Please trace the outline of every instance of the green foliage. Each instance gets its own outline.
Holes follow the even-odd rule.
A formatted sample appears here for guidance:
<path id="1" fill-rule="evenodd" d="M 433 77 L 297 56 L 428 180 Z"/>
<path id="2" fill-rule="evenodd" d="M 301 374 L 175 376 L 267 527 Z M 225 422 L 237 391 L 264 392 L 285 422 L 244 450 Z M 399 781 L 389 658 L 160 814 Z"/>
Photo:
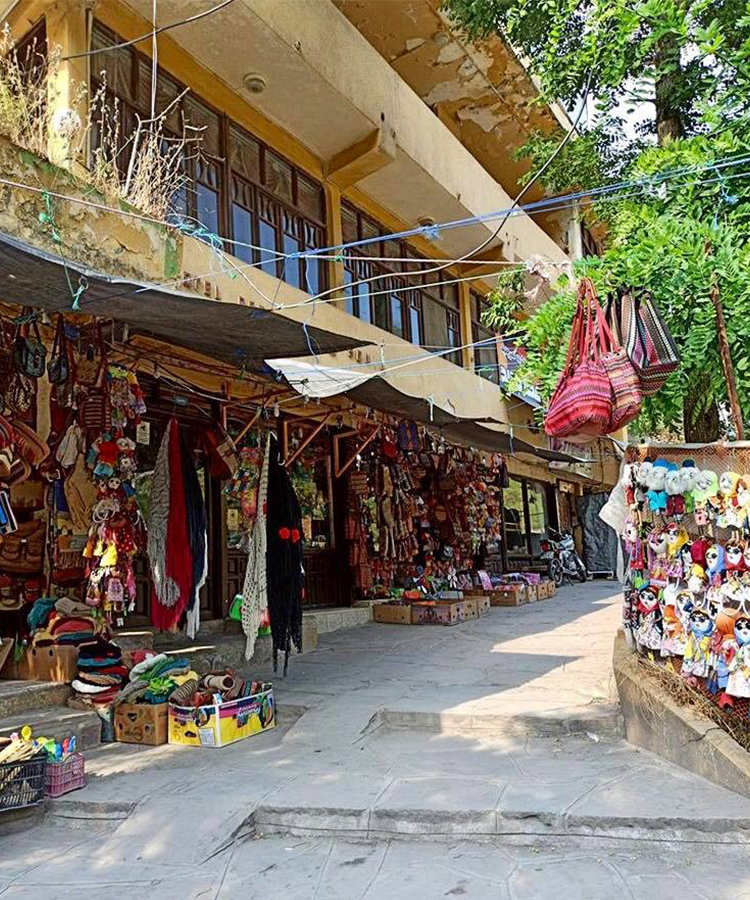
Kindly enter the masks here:
<path id="1" fill-rule="evenodd" d="M 517 330 L 518 325 L 517 314 L 521 311 L 525 297 L 524 293 L 525 285 L 525 271 L 523 267 L 513 268 L 499 276 L 495 287 L 486 298 L 490 304 L 483 316 L 483 324 L 497 333 L 506 333 Z"/>

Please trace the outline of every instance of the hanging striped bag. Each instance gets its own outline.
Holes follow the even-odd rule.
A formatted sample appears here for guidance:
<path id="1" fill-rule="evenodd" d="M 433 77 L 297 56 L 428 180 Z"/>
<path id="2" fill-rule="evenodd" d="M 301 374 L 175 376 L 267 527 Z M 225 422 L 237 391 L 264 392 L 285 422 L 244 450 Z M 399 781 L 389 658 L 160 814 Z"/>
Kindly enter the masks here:
<path id="1" fill-rule="evenodd" d="M 600 348 L 602 348 L 601 361 L 609 379 L 612 392 L 612 416 L 606 433 L 612 433 L 624 427 L 639 415 L 642 405 L 643 395 L 639 379 L 624 347 L 620 345 L 617 338 L 607 324 L 606 317 L 599 303 L 593 283 L 585 278 L 587 290 L 595 319 Z"/>
<path id="2" fill-rule="evenodd" d="M 544 423 L 545 431 L 549 436 L 583 441 L 607 433 L 612 418 L 613 400 L 611 383 L 600 357 L 601 332 L 597 327 L 595 311 L 592 307 L 590 291 L 584 278 L 579 287 L 578 302 L 571 333 L 566 364 L 550 401 Z"/>
<path id="3" fill-rule="evenodd" d="M 615 334 L 620 334 L 622 343 L 638 377 L 643 396 L 656 394 L 664 384 L 669 375 L 677 369 L 679 364 L 679 352 L 667 326 L 650 294 L 642 289 L 621 289 L 610 301 L 608 318 Z"/>

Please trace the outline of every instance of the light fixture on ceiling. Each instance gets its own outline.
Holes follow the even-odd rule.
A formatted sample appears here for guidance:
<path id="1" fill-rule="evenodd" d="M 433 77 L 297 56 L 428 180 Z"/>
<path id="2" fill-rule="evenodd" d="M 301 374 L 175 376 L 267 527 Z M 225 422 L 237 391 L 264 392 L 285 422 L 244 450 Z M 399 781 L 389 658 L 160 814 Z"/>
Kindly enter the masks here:
<path id="1" fill-rule="evenodd" d="M 434 226 L 437 224 L 435 218 L 429 215 L 425 215 L 418 218 L 417 222 L 421 227 L 426 228 Z"/>
<path id="2" fill-rule="evenodd" d="M 243 81 L 244 86 L 251 94 L 260 94 L 265 90 L 267 83 L 265 78 L 261 75 L 257 73 L 249 73 L 244 76 Z"/>

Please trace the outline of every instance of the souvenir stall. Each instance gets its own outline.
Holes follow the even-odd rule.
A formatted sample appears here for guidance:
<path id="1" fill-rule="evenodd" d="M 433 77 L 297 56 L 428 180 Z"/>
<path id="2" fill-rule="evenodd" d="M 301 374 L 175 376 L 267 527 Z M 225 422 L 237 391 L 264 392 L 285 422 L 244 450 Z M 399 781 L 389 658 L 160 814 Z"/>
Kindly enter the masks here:
<path id="1" fill-rule="evenodd" d="M 620 488 L 627 508 L 627 517 L 622 534 L 625 551 L 624 631 L 630 647 L 651 662 L 661 664 L 730 715 L 747 721 L 750 696 L 750 473 L 750 449 L 745 445 L 724 444 L 684 449 L 677 446 L 634 447 L 629 450 Z"/>

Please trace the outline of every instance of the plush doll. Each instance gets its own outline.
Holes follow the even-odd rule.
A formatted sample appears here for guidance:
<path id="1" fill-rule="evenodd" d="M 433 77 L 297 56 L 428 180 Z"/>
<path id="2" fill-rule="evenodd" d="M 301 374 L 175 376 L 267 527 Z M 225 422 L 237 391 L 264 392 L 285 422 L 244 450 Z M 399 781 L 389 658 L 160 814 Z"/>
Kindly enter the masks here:
<path id="1" fill-rule="evenodd" d="M 662 596 L 662 638 L 661 653 L 663 657 L 683 656 L 687 639 L 686 626 L 686 614 L 681 602 L 685 603 L 684 592 L 680 592 L 670 584 L 664 590 Z M 692 598 L 688 593 L 687 596 L 692 607 Z"/>
<path id="2" fill-rule="evenodd" d="M 708 547 L 706 553 L 707 573 L 709 577 L 714 584 L 720 585 L 726 569 L 725 554 L 724 548 L 721 544 L 715 543 Z"/>
<path id="3" fill-rule="evenodd" d="M 667 539 L 666 532 L 658 528 L 654 528 L 649 534 L 647 540 L 649 555 L 649 570 L 651 574 L 651 581 L 654 586 L 661 587 L 667 583 Z"/>
<path id="4" fill-rule="evenodd" d="M 687 584 L 689 592 L 696 597 L 702 596 L 708 586 L 708 579 L 703 567 L 694 563 L 691 570 Z"/>
<path id="5" fill-rule="evenodd" d="M 711 545 L 711 541 L 704 537 L 701 537 L 692 542 L 690 550 L 692 561 L 696 564 L 704 569 L 706 568 L 706 552 Z"/>
<path id="6" fill-rule="evenodd" d="M 674 559 L 679 556 L 682 549 L 689 541 L 689 536 L 685 528 L 681 525 L 675 522 L 670 522 L 666 529 L 667 553 L 669 558 Z"/>
<path id="7" fill-rule="evenodd" d="M 735 503 L 737 486 L 741 476 L 737 473 L 733 472 L 725 472 L 719 478 L 719 490 L 716 504 L 718 511 L 716 522 L 717 526 L 721 528 L 730 528 L 735 527 Z"/>
<path id="8" fill-rule="evenodd" d="M 624 491 L 626 504 L 630 509 L 635 509 L 639 506 L 638 493 L 638 464 L 624 464 L 621 479 L 621 484 Z"/>
<path id="9" fill-rule="evenodd" d="M 623 534 L 624 545 L 629 558 L 629 570 L 632 572 L 642 572 L 646 567 L 644 551 L 638 523 L 630 517 L 626 522 Z"/>
<path id="10" fill-rule="evenodd" d="M 697 684 L 697 677 L 705 677 L 709 674 L 710 666 L 710 643 L 714 628 L 714 623 L 707 610 L 701 607 L 695 607 L 688 615 L 688 636 L 685 646 L 681 674 L 693 684 Z"/>
<path id="11" fill-rule="evenodd" d="M 744 557 L 744 544 L 738 541 L 732 541 L 727 542 L 725 549 L 725 560 L 727 572 L 744 572 L 746 568 Z"/>
<path id="12" fill-rule="evenodd" d="M 666 479 L 668 468 L 668 463 L 664 460 L 658 460 L 653 465 L 648 475 L 648 488 L 647 497 L 650 511 L 654 513 L 665 512 L 667 508 Z"/>
<path id="13" fill-rule="evenodd" d="M 743 557 L 746 569 L 750 572 L 750 541 L 745 546 L 743 553 Z"/>
<path id="14" fill-rule="evenodd" d="M 735 505 L 735 527 L 740 530 L 744 530 L 747 527 L 750 520 L 750 475 L 743 475 L 738 481 L 736 486 Z"/>
<path id="15" fill-rule="evenodd" d="M 726 693 L 733 697 L 750 697 L 750 618 L 744 615 L 737 618 L 734 623 L 734 638 L 737 645 L 737 649 L 728 664 L 729 673 L 727 682 Z"/>
<path id="16" fill-rule="evenodd" d="M 652 584 L 640 589 L 638 593 L 638 602 L 637 607 L 639 619 L 635 637 L 639 649 L 647 651 L 660 650 L 662 643 L 662 620 L 657 589 Z"/>
<path id="17" fill-rule="evenodd" d="M 711 641 L 712 671 L 707 682 L 708 689 L 715 693 L 721 693 L 719 700 L 719 705 L 726 709 L 733 705 L 732 699 L 727 695 L 726 690 L 728 683 L 729 665 L 737 650 L 737 645 L 734 634 L 736 615 L 731 612 L 722 612 L 716 617 L 714 630 Z"/>
<path id="18" fill-rule="evenodd" d="M 686 506 L 683 494 L 683 478 L 679 469 L 674 464 L 670 464 L 665 480 L 665 488 L 667 496 L 666 511 L 667 515 L 671 517 L 680 518 L 684 515 Z"/>
<path id="19" fill-rule="evenodd" d="M 681 580 L 686 581 L 690 574 L 693 563 L 692 554 L 692 543 L 689 541 L 684 544 L 680 551 L 681 573 Z"/>
<path id="20" fill-rule="evenodd" d="M 699 474 L 696 480 L 696 485 L 693 491 L 694 507 L 694 516 L 696 525 L 703 527 L 709 524 L 710 516 L 709 500 L 713 500 L 716 496 L 719 490 L 718 483 L 718 477 L 715 472 L 708 470 L 703 470 Z"/>
<path id="21" fill-rule="evenodd" d="M 687 513 L 692 513 L 694 509 L 694 505 L 693 492 L 696 486 L 697 480 L 700 473 L 692 459 L 688 459 L 683 461 L 680 471 L 682 490 Z"/>

